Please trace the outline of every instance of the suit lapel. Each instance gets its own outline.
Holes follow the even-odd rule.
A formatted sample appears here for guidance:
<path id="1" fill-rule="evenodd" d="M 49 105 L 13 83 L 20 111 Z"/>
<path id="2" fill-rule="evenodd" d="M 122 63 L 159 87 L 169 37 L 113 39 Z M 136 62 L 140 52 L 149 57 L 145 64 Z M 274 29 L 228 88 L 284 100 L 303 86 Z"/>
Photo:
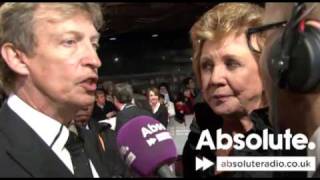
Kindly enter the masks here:
<path id="1" fill-rule="evenodd" d="M 28 125 L 18 116 L 9 108 L 7 104 L 4 104 L 4 106 L 1 110 L 0 115 L 0 130 L 6 137 L 9 143 L 6 148 L 8 155 L 21 166 L 22 170 L 23 169 L 33 177 L 72 177 L 72 174 L 56 155 Z"/>
<path id="2" fill-rule="evenodd" d="M 105 166 L 102 162 L 102 155 L 98 149 L 99 147 L 98 140 L 94 133 L 90 130 L 87 130 L 83 128 L 79 128 L 79 135 L 83 138 L 84 142 L 84 147 L 86 152 L 88 156 L 92 162 L 94 166 L 100 177 L 108 177 L 109 175 L 108 169 Z"/>
<path id="3" fill-rule="evenodd" d="M 51 151 L 45 152 L 47 150 L 41 149 L 43 150 L 36 150 L 36 148 L 33 150 L 28 151 L 30 152 L 26 152 L 22 150 L 18 150 L 15 148 L 8 148 L 8 153 L 11 157 L 13 159 L 17 162 L 33 177 L 74 177 L 71 173 L 60 160 L 56 158 L 54 153 L 53 155 Z M 38 154 L 43 154 L 41 155 Z"/>

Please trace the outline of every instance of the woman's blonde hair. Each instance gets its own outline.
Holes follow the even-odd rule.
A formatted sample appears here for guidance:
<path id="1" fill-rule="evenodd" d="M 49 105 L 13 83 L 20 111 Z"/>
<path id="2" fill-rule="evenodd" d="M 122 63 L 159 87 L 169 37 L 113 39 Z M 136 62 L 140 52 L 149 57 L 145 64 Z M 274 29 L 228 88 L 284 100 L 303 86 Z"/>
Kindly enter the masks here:
<path id="1" fill-rule="evenodd" d="M 192 43 L 193 51 L 193 70 L 196 76 L 198 83 L 201 84 L 200 69 L 200 65 L 199 60 L 204 42 L 207 40 L 213 40 L 218 43 L 226 37 L 232 33 L 240 34 L 245 32 L 249 27 L 254 27 L 262 25 L 263 8 L 255 4 L 249 3 L 220 3 L 205 13 L 191 28 L 190 33 Z"/>

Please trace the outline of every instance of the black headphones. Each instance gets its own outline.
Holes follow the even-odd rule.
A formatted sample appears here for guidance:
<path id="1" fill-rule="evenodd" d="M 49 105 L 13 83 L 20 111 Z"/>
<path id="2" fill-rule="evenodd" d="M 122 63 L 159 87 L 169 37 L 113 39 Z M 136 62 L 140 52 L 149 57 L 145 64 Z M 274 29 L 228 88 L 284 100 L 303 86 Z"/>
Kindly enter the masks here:
<path id="1" fill-rule="evenodd" d="M 269 72 L 273 81 L 276 82 L 279 88 L 286 89 L 295 92 L 304 93 L 316 90 L 320 82 L 320 30 L 312 26 L 304 24 L 304 18 L 308 13 L 304 13 L 306 8 L 304 3 L 295 3 L 290 20 L 288 22 L 280 38 L 276 39 L 270 50 L 268 65 Z"/>

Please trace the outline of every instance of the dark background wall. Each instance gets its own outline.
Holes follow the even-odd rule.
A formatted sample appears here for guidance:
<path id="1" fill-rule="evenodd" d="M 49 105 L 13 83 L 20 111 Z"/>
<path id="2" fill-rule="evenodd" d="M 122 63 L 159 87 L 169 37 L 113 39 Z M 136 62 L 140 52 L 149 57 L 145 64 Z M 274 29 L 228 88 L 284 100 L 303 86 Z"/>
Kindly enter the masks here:
<path id="1" fill-rule="evenodd" d="M 120 75 L 153 73 L 157 72 L 168 73 L 191 73 L 191 56 L 192 58 L 191 44 L 189 39 L 189 35 L 187 31 L 174 31 L 176 32 L 158 33 L 158 37 L 152 37 L 153 33 L 144 32 L 140 33 L 130 33 L 118 36 L 116 40 L 109 40 L 110 37 L 105 37 L 101 38 L 100 45 L 98 52 L 103 65 L 99 70 L 99 75 L 103 77 Z"/>

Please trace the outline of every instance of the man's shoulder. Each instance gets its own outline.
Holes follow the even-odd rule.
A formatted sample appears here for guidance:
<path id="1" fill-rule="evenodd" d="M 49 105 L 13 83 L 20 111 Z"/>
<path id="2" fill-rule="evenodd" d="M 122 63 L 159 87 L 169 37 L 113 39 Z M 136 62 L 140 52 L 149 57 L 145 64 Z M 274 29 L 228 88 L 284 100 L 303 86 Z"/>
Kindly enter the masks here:
<path id="1" fill-rule="evenodd" d="M 17 130 L 15 129 L 20 128 L 24 129 L 28 126 L 21 120 L 21 124 L 19 120 L 20 119 L 21 119 L 8 105 L 6 102 L 0 109 L 0 132 L 2 132 L 1 136 L 6 135 L 12 131 Z"/>
<path id="2" fill-rule="evenodd" d="M 123 111 L 118 112 L 118 116 L 120 117 L 124 116 L 127 117 L 125 116 L 129 117 L 128 116 L 130 117 L 138 115 L 147 115 L 152 116 L 152 114 L 148 111 L 139 107 L 132 105 L 134 106 L 131 106 L 122 110 Z"/>
<path id="3" fill-rule="evenodd" d="M 133 107 L 126 108 L 121 111 L 117 113 L 116 120 L 117 125 L 118 129 L 120 127 L 127 122 L 136 117 L 141 116 L 148 116 L 152 117 L 152 114 L 148 111 L 143 109 L 136 106 L 131 106 Z"/>

